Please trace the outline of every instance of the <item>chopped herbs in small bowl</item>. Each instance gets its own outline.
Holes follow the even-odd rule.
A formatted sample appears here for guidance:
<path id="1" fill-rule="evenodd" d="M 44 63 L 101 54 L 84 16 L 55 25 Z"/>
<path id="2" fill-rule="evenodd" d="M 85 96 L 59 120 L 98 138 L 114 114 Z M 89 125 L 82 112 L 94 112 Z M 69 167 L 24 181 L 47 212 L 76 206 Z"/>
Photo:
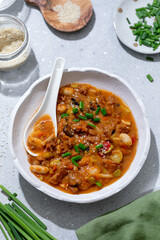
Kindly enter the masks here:
<path id="1" fill-rule="evenodd" d="M 128 47 L 138 52 L 148 54 L 155 54 L 160 52 L 160 0 L 148 0 L 134 1 L 124 0 L 120 5 L 116 13 L 115 18 L 115 27 L 118 38 Z"/>

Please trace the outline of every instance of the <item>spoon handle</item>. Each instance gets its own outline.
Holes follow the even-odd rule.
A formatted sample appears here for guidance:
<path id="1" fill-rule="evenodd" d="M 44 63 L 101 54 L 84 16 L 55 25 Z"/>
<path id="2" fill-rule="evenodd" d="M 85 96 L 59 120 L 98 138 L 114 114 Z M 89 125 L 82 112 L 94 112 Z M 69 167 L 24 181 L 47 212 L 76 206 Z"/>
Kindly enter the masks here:
<path id="1" fill-rule="evenodd" d="M 60 57 L 55 60 L 51 76 L 47 89 L 44 100 L 43 99 L 44 106 L 43 104 L 43 109 L 45 109 L 46 113 L 49 114 L 52 119 L 52 120 L 54 124 L 57 120 L 56 119 L 56 111 L 57 99 L 60 85 L 62 76 L 65 63 L 65 59 Z M 57 134 L 57 127 L 55 124 L 54 129 L 55 127 L 55 137 Z"/>

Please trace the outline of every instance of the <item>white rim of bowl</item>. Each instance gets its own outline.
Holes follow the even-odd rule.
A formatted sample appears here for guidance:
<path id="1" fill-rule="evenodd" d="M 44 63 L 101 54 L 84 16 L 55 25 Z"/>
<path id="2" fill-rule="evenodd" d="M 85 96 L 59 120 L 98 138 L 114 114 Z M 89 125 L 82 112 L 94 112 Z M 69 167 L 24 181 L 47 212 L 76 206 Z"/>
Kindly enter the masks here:
<path id="1" fill-rule="evenodd" d="M 58 194 L 53 194 L 50 190 L 46 190 L 46 188 L 42 186 L 41 186 L 34 181 L 29 178 L 29 177 L 21 167 L 18 162 L 18 160 L 15 155 L 12 143 L 12 132 L 14 123 L 14 119 L 19 108 L 25 99 L 32 91 L 35 86 L 39 83 L 50 77 L 50 74 L 45 75 L 45 76 L 40 78 L 31 85 L 30 87 L 20 99 L 14 108 L 12 112 L 11 117 L 9 128 L 9 145 L 12 155 L 14 158 L 14 163 L 19 172 L 25 179 L 27 181 L 33 186 L 37 189 L 53 198 L 63 201 L 67 202 L 84 204 L 85 203 L 90 203 L 99 201 L 110 197 L 124 189 L 125 187 L 129 185 L 138 174 L 144 164 L 148 154 L 150 146 L 150 142 L 151 138 L 150 133 L 150 128 L 148 119 L 146 109 L 142 101 L 134 89 L 124 80 L 120 77 L 114 74 L 95 68 L 91 68 L 85 67 L 87 68 L 69 68 L 64 70 L 64 72 L 68 72 L 77 71 L 82 72 L 89 71 L 93 71 L 101 73 L 117 79 L 125 85 L 132 93 L 136 98 L 136 99 L 142 110 L 144 115 L 144 119 L 146 126 L 146 142 L 144 148 L 145 150 L 142 156 L 141 163 L 135 170 L 128 181 L 125 181 L 123 185 L 115 191 L 115 190 L 110 191 L 99 196 L 98 194 L 95 196 L 91 198 L 87 199 L 74 199 L 74 197 L 67 198 L 68 194 L 66 192 L 66 198 L 65 196 L 61 197 L 60 198 Z M 69 194 L 69 196 L 75 196 L 70 194 Z"/>

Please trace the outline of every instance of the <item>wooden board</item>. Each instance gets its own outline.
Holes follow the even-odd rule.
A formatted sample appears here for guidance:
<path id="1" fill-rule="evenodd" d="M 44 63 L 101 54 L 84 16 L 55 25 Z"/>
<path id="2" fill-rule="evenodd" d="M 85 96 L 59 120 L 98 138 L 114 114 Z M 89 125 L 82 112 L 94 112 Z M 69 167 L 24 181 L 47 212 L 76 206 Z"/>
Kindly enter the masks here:
<path id="1" fill-rule="evenodd" d="M 26 2 L 35 6 L 39 7 L 42 14 L 45 19 L 49 25 L 50 25 L 54 28 L 60 31 L 69 32 L 77 31 L 78 30 L 82 28 L 87 24 L 91 17 L 93 12 L 93 8 L 92 4 L 90 0 L 25 0 Z M 76 22 L 72 23 L 62 22 L 59 20 L 59 13 L 53 9 L 58 5 L 61 5 L 63 9 L 64 5 L 68 2 L 70 2 L 79 6 L 80 8 L 80 17 Z"/>

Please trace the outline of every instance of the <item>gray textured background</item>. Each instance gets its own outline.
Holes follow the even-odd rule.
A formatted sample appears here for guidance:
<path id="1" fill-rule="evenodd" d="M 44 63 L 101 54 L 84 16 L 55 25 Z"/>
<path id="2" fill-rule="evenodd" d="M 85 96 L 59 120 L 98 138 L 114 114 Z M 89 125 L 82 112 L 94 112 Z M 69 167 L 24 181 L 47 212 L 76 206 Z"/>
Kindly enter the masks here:
<path id="1" fill-rule="evenodd" d="M 145 55 L 136 53 L 123 46 L 118 40 L 115 33 L 113 24 L 114 18 L 114 14 L 120 1 L 106 0 L 92 0 L 94 8 L 94 14 L 88 25 L 83 29 L 78 32 L 72 33 L 61 33 L 49 27 L 42 17 L 38 9 L 26 5 L 23 0 L 17 0 L 10 8 L 0 13 L 8 13 L 19 17 L 25 21 L 30 35 L 32 51 L 27 63 L 19 69 L 11 72 L 5 73 L 0 72 L 0 171 L 0 182 L 13 192 L 17 192 L 20 199 L 46 223 L 50 232 L 60 240 L 77 240 L 74 230 L 96 217 L 118 207 L 122 206 L 139 197 L 160 187 L 159 161 L 160 143 L 160 130 L 159 126 L 160 118 L 160 98 L 159 94 L 160 84 L 160 55 L 155 55 L 155 62 L 147 62 Z M 96 203 L 80 205 L 81 204 L 72 204 L 58 201 L 47 196 L 35 189 L 18 173 L 13 164 L 13 158 L 10 152 L 8 142 L 8 130 L 10 119 L 10 113 L 18 100 L 34 81 L 45 74 L 50 73 L 54 59 L 59 56 L 66 58 L 66 67 L 96 67 L 114 73 L 125 79 L 138 93 L 146 106 L 149 118 L 151 129 L 151 145 L 148 157 L 141 171 L 131 184 L 119 193 L 105 200 Z M 148 72 L 154 77 L 155 81 L 151 84 L 146 78 Z M 0 193 L 0 200 L 5 203 L 7 198 Z M 0 232 L 0 239 L 4 239 Z"/>

